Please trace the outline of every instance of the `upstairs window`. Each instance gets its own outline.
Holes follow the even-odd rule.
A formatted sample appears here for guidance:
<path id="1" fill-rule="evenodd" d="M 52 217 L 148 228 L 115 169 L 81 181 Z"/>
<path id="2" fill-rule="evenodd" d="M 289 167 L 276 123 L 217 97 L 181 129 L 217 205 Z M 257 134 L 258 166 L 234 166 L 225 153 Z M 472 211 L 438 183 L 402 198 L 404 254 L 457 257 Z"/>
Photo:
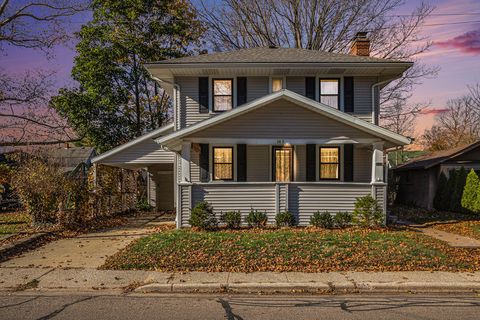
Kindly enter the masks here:
<path id="1" fill-rule="evenodd" d="M 320 180 L 339 180 L 340 176 L 339 175 L 340 164 L 339 157 L 339 147 L 320 147 Z"/>
<path id="2" fill-rule="evenodd" d="M 272 92 L 276 92 L 282 90 L 283 88 L 283 78 L 273 78 L 272 81 Z"/>
<path id="3" fill-rule="evenodd" d="M 233 147 L 213 147 L 213 180 L 233 180 Z"/>
<path id="4" fill-rule="evenodd" d="M 222 111 L 231 110 L 233 106 L 233 83 L 232 79 L 213 79 L 213 111 Z"/>
<path id="5" fill-rule="evenodd" d="M 329 106 L 336 109 L 339 109 L 339 79 L 320 79 L 320 86 L 319 84 L 320 92 L 320 102 Z"/>

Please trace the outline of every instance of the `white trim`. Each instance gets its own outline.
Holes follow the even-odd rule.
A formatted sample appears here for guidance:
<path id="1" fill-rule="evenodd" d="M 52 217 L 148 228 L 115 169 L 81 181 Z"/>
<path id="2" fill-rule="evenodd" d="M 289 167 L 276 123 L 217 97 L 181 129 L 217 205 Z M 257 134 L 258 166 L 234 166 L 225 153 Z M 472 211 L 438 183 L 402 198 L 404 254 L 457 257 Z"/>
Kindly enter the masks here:
<path id="1" fill-rule="evenodd" d="M 270 139 L 255 139 L 249 138 L 247 139 L 239 137 L 240 138 L 187 138 L 183 141 L 189 141 L 193 143 L 205 143 L 228 144 L 237 144 L 260 145 L 278 145 L 289 144 L 293 145 L 314 144 L 316 143 L 321 144 L 333 144 L 337 145 L 346 144 L 371 144 L 377 142 L 381 142 L 381 139 L 356 139 L 354 140 L 347 137 L 336 137 L 328 139 L 290 139 L 286 140 Z"/>
<path id="2" fill-rule="evenodd" d="M 153 139 L 158 138 L 158 135 L 170 130 L 174 130 L 174 123 L 166 125 L 139 137 L 126 143 L 116 147 L 97 156 L 92 159 L 92 163 L 95 163 L 105 159 L 135 145 L 149 139 Z"/>
<path id="3" fill-rule="evenodd" d="M 330 118 L 338 121 L 386 140 L 398 145 L 403 145 L 410 144 L 410 139 L 378 126 L 360 119 L 354 116 L 328 106 L 293 92 L 285 89 L 281 91 L 270 94 L 218 115 L 190 126 L 166 136 L 154 140 L 160 144 L 168 147 L 168 144 L 175 144 L 175 139 L 179 139 L 212 126 L 234 118 L 243 114 L 254 110 L 273 102 L 282 99 L 289 101 Z"/>

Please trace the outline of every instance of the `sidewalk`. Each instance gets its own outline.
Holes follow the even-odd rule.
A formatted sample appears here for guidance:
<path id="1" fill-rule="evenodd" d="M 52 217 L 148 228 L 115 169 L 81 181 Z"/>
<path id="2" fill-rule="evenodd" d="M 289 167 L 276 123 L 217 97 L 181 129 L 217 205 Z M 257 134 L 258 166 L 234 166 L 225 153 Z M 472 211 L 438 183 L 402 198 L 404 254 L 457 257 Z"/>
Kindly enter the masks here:
<path id="1" fill-rule="evenodd" d="M 83 268 L 70 269 L 28 268 L 11 268 L 5 267 L 0 269 L 0 291 L 15 292 L 97 292 L 117 294 L 132 292 L 140 294 L 151 293 L 196 293 L 200 292 L 211 293 L 217 292 L 236 293 L 315 293 L 324 294 L 347 293 L 388 293 L 411 292 L 425 293 L 468 292 L 480 292 L 480 272 L 472 273 L 426 272 L 363 272 L 299 273 L 294 272 L 282 273 L 265 272 L 245 273 L 203 273 L 199 272 L 183 273 L 166 273 L 151 271 L 124 271 L 102 270 Z"/>

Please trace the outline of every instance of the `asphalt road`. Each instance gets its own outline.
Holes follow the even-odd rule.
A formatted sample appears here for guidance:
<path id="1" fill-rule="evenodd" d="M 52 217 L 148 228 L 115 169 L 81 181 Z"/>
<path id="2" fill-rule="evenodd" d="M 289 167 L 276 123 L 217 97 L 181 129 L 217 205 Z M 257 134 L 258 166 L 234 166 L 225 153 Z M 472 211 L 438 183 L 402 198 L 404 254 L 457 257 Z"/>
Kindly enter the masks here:
<path id="1" fill-rule="evenodd" d="M 480 319 L 480 297 L 476 295 L 397 295 L 371 296 L 367 295 L 345 296 L 300 296 L 224 295 L 181 295 L 127 296 L 54 294 L 46 295 L 19 294 L 11 295 L 1 294 L 0 299 L 0 320 L 19 319 L 184 319 L 227 319 L 231 320 L 252 319 L 385 319 L 398 319 Z"/>

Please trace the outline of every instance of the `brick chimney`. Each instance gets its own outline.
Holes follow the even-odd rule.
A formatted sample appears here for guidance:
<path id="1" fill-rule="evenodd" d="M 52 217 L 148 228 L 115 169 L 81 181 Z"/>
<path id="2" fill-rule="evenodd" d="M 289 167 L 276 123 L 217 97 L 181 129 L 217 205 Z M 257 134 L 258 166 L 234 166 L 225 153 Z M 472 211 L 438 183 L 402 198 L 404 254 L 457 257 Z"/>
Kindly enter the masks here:
<path id="1" fill-rule="evenodd" d="M 367 32 L 358 32 L 353 40 L 353 42 L 350 49 L 350 54 L 360 56 L 369 56 L 370 54 L 370 41 L 367 36 Z"/>

